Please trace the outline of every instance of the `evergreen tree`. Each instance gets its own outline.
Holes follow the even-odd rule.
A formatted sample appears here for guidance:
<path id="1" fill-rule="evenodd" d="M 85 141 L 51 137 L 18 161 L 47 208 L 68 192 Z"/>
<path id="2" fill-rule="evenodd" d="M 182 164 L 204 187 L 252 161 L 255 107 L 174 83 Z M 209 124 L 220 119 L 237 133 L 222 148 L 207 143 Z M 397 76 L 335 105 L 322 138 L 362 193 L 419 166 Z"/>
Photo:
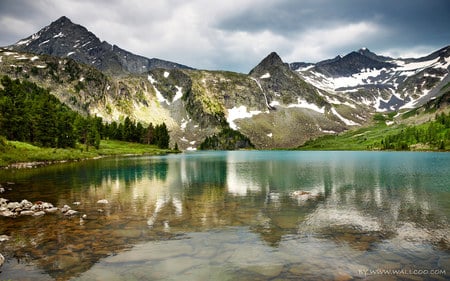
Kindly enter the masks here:
<path id="1" fill-rule="evenodd" d="M 167 127 L 165 123 L 161 123 L 163 124 L 158 125 L 155 127 L 154 136 L 155 141 L 154 143 L 160 148 L 165 149 L 169 148 L 170 137 L 168 132 Z"/>
<path id="2" fill-rule="evenodd" d="M 149 144 L 154 144 L 154 134 L 155 129 L 152 123 L 150 123 L 146 130 L 145 136 L 144 139 L 144 143 Z"/>

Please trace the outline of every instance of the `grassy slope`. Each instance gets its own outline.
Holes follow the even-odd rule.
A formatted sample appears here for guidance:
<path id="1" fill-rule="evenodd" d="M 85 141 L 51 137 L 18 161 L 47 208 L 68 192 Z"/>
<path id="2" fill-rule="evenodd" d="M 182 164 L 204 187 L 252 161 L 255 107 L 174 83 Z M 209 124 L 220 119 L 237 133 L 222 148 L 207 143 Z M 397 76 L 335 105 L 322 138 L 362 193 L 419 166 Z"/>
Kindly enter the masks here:
<path id="1" fill-rule="evenodd" d="M 366 150 L 377 149 L 382 139 L 389 133 L 399 132 L 402 128 L 395 128 L 395 129 L 384 124 L 378 124 L 371 126 L 348 131 L 338 135 L 327 135 L 307 142 L 298 149 L 305 150 Z"/>
<path id="2" fill-rule="evenodd" d="M 389 135 L 396 135 L 401 133 L 408 125 L 403 124 L 388 126 L 382 122 L 378 123 L 368 127 L 360 128 L 348 131 L 338 135 L 327 135 L 307 142 L 302 146 L 297 149 L 302 150 L 381 150 L 382 148 L 381 142 Z M 425 143 L 414 143 L 409 145 L 409 150 L 422 151 L 439 150 L 436 145 L 432 145 Z M 416 128 L 421 129 L 427 129 L 429 125 L 429 122 L 420 125 L 416 125 Z M 450 145 L 450 141 L 446 140 L 445 151 L 449 151 Z"/>
<path id="3" fill-rule="evenodd" d="M 69 149 L 43 148 L 37 147 L 26 143 L 14 141 L 7 141 L 7 143 L 2 145 L 0 143 L 0 167 L 14 163 L 25 162 L 55 161 L 72 160 L 77 160 L 89 158 L 94 158 L 99 156 L 112 155 L 139 154 L 149 154 L 153 155 L 169 153 L 172 150 L 160 149 L 156 147 L 156 146 L 109 140 L 102 140 L 98 150 L 91 148 L 87 151 L 84 148 L 84 146 L 79 146 L 79 148 Z"/>

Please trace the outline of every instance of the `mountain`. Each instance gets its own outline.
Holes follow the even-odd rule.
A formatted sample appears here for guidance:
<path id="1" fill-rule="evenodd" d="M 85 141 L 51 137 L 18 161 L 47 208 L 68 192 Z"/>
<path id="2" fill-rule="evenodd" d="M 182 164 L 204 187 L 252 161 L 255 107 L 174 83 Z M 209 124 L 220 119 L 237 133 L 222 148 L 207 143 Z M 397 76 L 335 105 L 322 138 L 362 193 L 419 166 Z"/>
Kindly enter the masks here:
<path id="1" fill-rule="evenodd" d="M 440 101 L 443 94 L 448 92 L 450 79 L 448 74 L 450 62 L 449 46 L 421 58 L 395 59 L 375 54 L 367 49 L 363 49 L 317 63 L 286 63 L 275 51 L 269 54 L 247 74 L 224 71 L 197 70 L 173 63 L 163 61 L 157 65 L 155 60 L 134 55 L 117 47 L 101 41 L 84 27 L 72 23 L 69 19 L 62 17 L 37 33 L 6 48 L 0 48 L 0 75 L 29 80 L 47 89 L 61 101 L 71 108 L 85 115 L 96 115 L 109 122 L 123 122 L 127 116 L 146 125 L 166 123 L 170 133 L 172 148 L 176 143 L 180 149 L 195 149 L 208 138 L 224 136 L 230 140 L 237 136 L 260 149 L 297 147 L 309 140 L 325 135 L 334 135 L 353 128 L 363 127 L 372 123 L 376 112 L 402 112 L 433 100 Z M 240 134 L 230 133 L 230 129 L 237 130 Z"/>
<path id="2" fill-rule="evenodd" d="M 37 54 L 45 54 L 58 57 L 70 57 L 78 62 L 90 65 L 102 71 L 113 74 L 125 74 L 129 73 L 136 74 L 144 73 L 152 69 L 159 68 L 173 69 L 176 68 L 189 68 L 189 67 L 179 64 L 154 58 L 150 59 L 137 55 L 131 53 L 100 39 L 81 25 L 75 24 L 67 17 L 63 16 L 38 32 L 7 47 L 9 49 L 13 51 L 27 52 Z"/>
<path id="3" fill-rule="evenodd" d="M 231 72 L 183 69 L 152 69 L 144 75 L 132 75 L 122 76 L 110 75 L 91 66 L 78 63 L 70 57 L 64 58 L 11 51 L 7 49 L 0 49 L 0 75 L 7 75 L 11 77 L 30 80 L 47 89 L 60 100 L 75 110 L 86 115 L 96 115 L 109 122 L 114 121 L 122 122 L 127 116 L 134 120 L 149 124 L 159 124 L 165 122 L 170 132 L 172 147 L 177 143 L 180 149 L 194 149 L 209 136 L 216 135 L 227 128 L 237 130 L 249 138 L 256 148 L 276 148 L 297 146 L 312 138 L 325 134 L 331 134 L 344 131 L 353 126 L 358 126 L 370 120 L 370 114 L 366 107 L 357 105 L 349 99 L 322 91 L 304 81 L 297 72 L 291 70 L 276 53 L 271 54 L 252 70 L 250 75 Z"/>
<path id="4" fill-rule="evenodd" d="M 312 64 L 296 63 L 290 63 L 291 69 L 297 71 L 304 80 L 325 91 L 347 97 L 360 104 L 365 104 L 380 112 L 398 110 L 417 107 L 422 105 L 439 94 L 441 89 L 450 81 L 449 73 L 450 59 L 450 45 L 421 58 L 396 59 L 378 55 L 364 48 L 341 57 Z"/>
<path id="5" fill-rule="evenodd" d="M 352 52 L 343 57 L 338 57 L 332 60 L 320 63 L 318 63 L 315 67 L 319 72 L 323 74 L 331 77 L 335 77 L 350 76 L 354 74 L 358 73 L 363 69 L 376 69 L 389 68 L 395 65 L 377 59 L 373 56 L 371 52 Z"/>

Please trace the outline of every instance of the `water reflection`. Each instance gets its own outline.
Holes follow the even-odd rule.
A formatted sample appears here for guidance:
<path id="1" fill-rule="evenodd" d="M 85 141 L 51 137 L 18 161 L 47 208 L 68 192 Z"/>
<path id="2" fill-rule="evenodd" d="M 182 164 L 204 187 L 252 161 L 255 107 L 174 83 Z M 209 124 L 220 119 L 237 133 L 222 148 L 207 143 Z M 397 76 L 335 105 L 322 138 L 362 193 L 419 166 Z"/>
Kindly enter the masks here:
<path id="1" fill-rule="evenodd" d="M 127 263 L 127 255 L 121 253 L 137 244 L 150 241 L 178 241 L 165 245 L 177 253 L 173 258 L 185 258 L 184 248 L 200 242 L 192 238 L 211 239 L 211 243 L 223 243 L 232 232 L 242 231 L 235 243 L 230 243 L 227 249 L 236 253 L 226 260 L 233 261 L 233 275 L 228 269 L 220 268 L 231 277 L 237 274 L 250 277 L 253 271 L 236 267 L 245 262 L 235 257 L 249 258 L 238 250 L 239 247 L 257 247 L 262 259 L 269 259 L 277 274 L 271 277 L 289 278 L 307 271 L 300 264 L 305 263 L 324 268 L 330 264 L 355 263 L 363 269 L 374 263 L 383 264 L 385 260 L 396 260 L 400 265 L 424 262 L 422 256 L 437 255 L 439 259 L 430 260 L 426 266 L 435 268 L 447 264 L 449 259 L 449 248 L 450 180 L 446 175 L 450 174 L 450 156 L 446 154 L 428 153 L 310 152 L 206 152 L 156 157 L 140 157 L 114 158 L 21 171 L 0 171 L 0 182 L 12 181 L 16 183 L 12 189 L 1 196 L 17 202 L 23 199 L 48 201 L 60 207 L 67 203 L 80 212 L 80 216 L 66 218 L 61 215 L 49 215 L 39 218 L 20 217 L 15 219 L 1 218 L 0 233 L 12 237 L 9 241 L 0 243 L 0 251 L 10 259 L 0 274 L 2 279 L 34 276 L 35 272 L 24 272 L 16 269 L 22 264 L 34 264 L 53 278 L 65 280 L 86 271 L 106 257 L 119 254 L 123 263 Z M 310 255 L 294 255 L 293 250 L 309 249 Z M 353 277 L 358 276 L 354 264 L 346 271 Z M 202 261 L 224 258 L 217 253 Z M 110 203 L 106 205 L 96 204 L 99 199 L 107 199 Z M 198 256 L 190 253 L 187 257 L 202 262 Z M 146 248 L 142 261 L 151 259 Z M 227 237 L 215 240 L 215 231 Z M 260 259 L 250 266 L 261 267 Z M 155 242 L 151 242 L 148 246 L 155 252 Z M 241 244 L 248 240 L 248 245 Z"/>

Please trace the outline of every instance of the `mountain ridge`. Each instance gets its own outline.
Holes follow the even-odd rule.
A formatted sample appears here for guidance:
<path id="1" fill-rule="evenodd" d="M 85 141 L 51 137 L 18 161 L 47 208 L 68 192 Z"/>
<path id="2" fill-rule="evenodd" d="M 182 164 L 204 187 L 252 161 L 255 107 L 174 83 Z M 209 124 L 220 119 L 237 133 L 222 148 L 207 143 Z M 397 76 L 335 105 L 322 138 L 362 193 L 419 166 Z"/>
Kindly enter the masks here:
<path id="1" fill-rule="evenodd" d="M 337 134 L 355 127 L 366 126 L 372 122 L 372 115 L 378 112 L 402 111 L 424 103 L 442 94 L 442 90 L 450 81 L 448 73 L 450 62 L 449 48 L 445 47 L 423 58 L 413 59 L 394 59 L 376 54 L 367 49 L 363 49 L 317 63 L 287 63 L 275 52 L 271 52 L 246 74 L 224 71 L 197 70 L 167 62 L 163 65 L 154 65 L 150 68 L 149 59 L 134 54 L 99 39 L 85 28 L 74 24 L 67 17 L 63 17 L 38 32 L 0 51 L 0 73 L 14 78 L 29 79 L 42 86 L 51 90 L 52 94 L 73 109 L 87 115 L 96 115 L 109 122 L 121 122 L 127 117 L 145 124 L 166 122 L 171 135 L 172 147 L 175 143 L 183 150 L 194 149 L 206 138 L 229 129 L 237 130 L 259 149 L 296 147 L 309 140 L 320 136 Z M 81 62 L 77 55 L 82 57 L 89 63 Z"/>
<path id="2" fill-rule="evenodd" d="M 29 37 L 20 40 L 14 44 L 7 46 L 9 50 L 16 51 L 29 52 L 39 54 L 45 54 L 60 57 L 70 57 L 79 62 L 93 66 L 100 70 L 113 74 L 140 74 L 155 68 L 164 68 L 168 69 L 179 68 L 191 69 L 191 67 L 176 63 L 155 58 L 147 58 L 140 55 L 136 55 L 121 48 L 116 45 L 112 45 L 105 41 L 101 41 L 98 37 L 83 26 L 73 23 L 67 16 L 63 16 L 58 19 Z"/>
<path id="3" fill-rule="evenodd" d="M 308 64 L 302 63 L 291 63 L 289 67 L 297 72 L 304 80 L 325 91 L 337 93 L 352 98 L 355 102 L 364 103 L 372 107 L 377 111 L 393 111 L 416 107 L 425 103 L 430 99 L 435 98 L 439 91 L 449 81 L 450 55 L 450 46 L 449 45 L 420 58 L 392 58 L 378 55 L 366 49 L 352 52 L 343 57 L 339 56 L 333 59 Z"/>

